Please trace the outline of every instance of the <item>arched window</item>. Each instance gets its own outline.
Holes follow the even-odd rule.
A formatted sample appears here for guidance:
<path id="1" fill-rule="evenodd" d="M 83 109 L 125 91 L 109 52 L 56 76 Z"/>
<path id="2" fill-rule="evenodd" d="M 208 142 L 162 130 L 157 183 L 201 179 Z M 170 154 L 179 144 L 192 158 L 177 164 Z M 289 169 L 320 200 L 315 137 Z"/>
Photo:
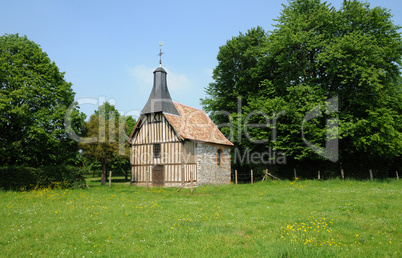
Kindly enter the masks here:
<path id="1" fill-rule="evenodd" d="M 218 149 L 217 154 L 217 165 L 220 166 L 221 166 L 222 162 L 221 163 L 222 159 L 222 149 Z"/>

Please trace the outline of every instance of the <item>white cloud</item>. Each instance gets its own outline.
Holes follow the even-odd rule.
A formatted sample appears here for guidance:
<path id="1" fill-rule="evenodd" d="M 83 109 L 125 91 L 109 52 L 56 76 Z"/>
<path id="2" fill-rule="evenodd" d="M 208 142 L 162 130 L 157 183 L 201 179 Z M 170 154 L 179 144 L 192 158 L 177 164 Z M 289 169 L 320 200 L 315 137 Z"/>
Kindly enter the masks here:
<path id="1" fill-rule="evenodd" d="M 134 67 L 128 68 L 129 72 L 134 78 L 137 85 L 141 91 L 146 91 L 146 92 L 151 90 L 153 85 L 153 72 L 156 68 L 150 68 L 144 65 L 139 65 Z M 177 74 L 172 72 L 168 69 L 164 68 L 167 73 L 167 81 L 168 87 L 170 91 L 177 91 L 190 90 L 193 88 L 193 84 L 189 78 L 183 74 Z"/>
<path id="2" fill-rule="evenodd" d="M 167 75 L 167 82 L 169 90 L 175 91 L 188 90 L 192 88 L 193 86 L 191 82 L 186 75 L 182 74 L 176 74 L 169 71 L 171 70 L 165 69 L 168 74 Z"/>
<path id="3" fill-rule="evenodd" d="M 128 68 L 128 69 L 131 75 L 133 76 L 135 80 L 136 86 L 139 86 L 139 89 L 142 91 L 146 90 L 150 91 L 151 88 L 152 90 L 153 80 L 153 73 L 154 69 L 146 67 L 145 65 L 139 65 L 134 67 Z"/>

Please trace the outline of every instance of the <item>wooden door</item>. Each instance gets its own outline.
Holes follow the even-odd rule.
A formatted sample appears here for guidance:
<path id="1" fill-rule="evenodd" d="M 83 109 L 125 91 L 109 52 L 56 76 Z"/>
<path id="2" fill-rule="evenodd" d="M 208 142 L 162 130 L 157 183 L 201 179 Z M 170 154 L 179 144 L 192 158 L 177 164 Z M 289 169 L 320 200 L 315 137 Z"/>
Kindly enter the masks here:
<path id="1" fill-rule="evenodd" d="M 164 186 L 164 166 L 162 165 L 157 165 L 153 168 L 152 173 L 152 185 L 155 186 L 160 187 Z"/>

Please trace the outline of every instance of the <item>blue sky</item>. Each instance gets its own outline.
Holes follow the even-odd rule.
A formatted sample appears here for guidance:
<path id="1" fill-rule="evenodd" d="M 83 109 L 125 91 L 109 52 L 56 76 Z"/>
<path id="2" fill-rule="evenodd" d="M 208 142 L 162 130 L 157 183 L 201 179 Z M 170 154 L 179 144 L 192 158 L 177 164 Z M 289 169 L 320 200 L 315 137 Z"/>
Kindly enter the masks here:
<path id="1" fill-rule="evenodd" d="M 267 31 L 272 30 L 273 19 L 278 17 L 282 8 L 281 4 L 288 1 L 220 1 L 216 0 L 196 1 L 135 1 L 49 0 L 0 0 L 0 35 L 18 33 L 39 44 L 65 75 L 65 79 L 73 84 L 73 89 L 76 93 L 76 99 L 82 103 L 81 110 L 90 116 L 97 107 L 97 103 L 107 100 L 114 104 L 122 114 L 137 116 L 145 104 L 152 89 L 153 72 L 159 65 L 159 42 L 164 42 L 162 64 L 168 73 L 168 86 L 173 100 L 197 108 L 201 108 L 200 99 L 205 97 L 204 89 L 212 80 L 212 70 L 217 64 L 216 57 L 220 47 L 228 40 L 253 27 L 260 26 Z M 395 24 L 402 25 L 402 1 L 398 0 L 371 1 L 371 6 L 381 6 L 391 10 Z M 342 0 L 328 1 L 338 9 Z"/>

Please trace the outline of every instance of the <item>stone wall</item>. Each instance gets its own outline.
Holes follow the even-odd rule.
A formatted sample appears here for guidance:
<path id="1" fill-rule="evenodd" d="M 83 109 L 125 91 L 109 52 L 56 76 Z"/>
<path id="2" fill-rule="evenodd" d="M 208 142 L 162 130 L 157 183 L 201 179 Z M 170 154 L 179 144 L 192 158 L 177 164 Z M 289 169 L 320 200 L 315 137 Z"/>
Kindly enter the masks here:
<path id="1" fill-rule="evenodd" d="M 197 185 L 214 184 L 229 184 L 231 179 L 231 167 L 230 152 L 230 148 L 210 144 L 198 143 L 196 148 L 197 160 Z M 221 150 L 222 154 L 220 165 L 218 165 L 218 150 Z"/>

